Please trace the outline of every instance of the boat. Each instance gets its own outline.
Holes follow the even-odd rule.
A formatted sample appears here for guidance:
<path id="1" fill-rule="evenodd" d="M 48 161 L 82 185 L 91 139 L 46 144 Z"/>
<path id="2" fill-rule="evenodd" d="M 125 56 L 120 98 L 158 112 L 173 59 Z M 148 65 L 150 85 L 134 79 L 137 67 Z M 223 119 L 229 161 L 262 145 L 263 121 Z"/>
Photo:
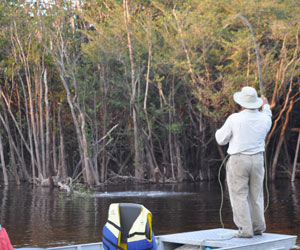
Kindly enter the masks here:
<path id="1" fill-rule="evenodd" d="M 294 247 L 298 248 L 300 247 L 295 246 L 297 238 L 295 235 L 289 235 L 269 233 L 264 233 L 261 235 L 256 235 L 251 238 L 235 238 L 234 236 L 237 232 L 237 230 L 221 228 L 217 228 L 215 229 L 202 230 L 196 231 L 179 233 L 156 236 L 157 250 L 193 250 L 197 249 L 204 250 L 216 249 L 221 250 L 287 250 Z M 15 250 L 104 250 L 103 248 L 102 241 L 97 243 L 93 243 L 76 245 L 63 246 L 46 248 L 15 248 Z"/>

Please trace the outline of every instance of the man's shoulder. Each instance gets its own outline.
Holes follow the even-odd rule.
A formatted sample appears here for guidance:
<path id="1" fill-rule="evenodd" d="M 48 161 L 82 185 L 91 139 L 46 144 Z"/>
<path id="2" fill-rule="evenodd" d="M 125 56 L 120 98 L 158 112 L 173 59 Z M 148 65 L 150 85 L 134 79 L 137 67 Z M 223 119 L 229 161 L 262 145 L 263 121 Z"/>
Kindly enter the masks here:
<path id="1" fill-rule="evenodd" d="M 240 113 L 233 113 L 230 115 L 228 116 L 230 117 L 226 118 L 231 120 L 236 118 L 240 116 Z"/>

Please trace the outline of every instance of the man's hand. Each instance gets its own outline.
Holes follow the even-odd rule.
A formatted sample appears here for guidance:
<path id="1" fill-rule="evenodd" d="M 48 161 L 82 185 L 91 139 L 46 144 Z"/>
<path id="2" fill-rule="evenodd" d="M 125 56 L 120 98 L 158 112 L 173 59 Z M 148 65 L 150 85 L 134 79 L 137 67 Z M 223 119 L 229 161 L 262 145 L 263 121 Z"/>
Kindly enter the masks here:
<path id="1" fill-rule="evenodd" d="M 268 104 L 269 104 L 269 103 L 266 97 L 262 95 L 261 97 L 263 101 L 263 105 Z"/>

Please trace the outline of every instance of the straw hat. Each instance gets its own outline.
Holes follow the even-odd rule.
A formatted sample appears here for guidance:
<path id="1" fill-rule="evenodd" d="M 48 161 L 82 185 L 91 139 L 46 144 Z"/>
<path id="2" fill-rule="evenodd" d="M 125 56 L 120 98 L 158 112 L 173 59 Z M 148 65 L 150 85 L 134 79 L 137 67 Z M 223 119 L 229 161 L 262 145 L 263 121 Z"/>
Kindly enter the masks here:
<path id="1" fill-rule="evenodd" d="M 256 90 L 252 87 L 251 87 L 245 86 L 247 87 L 243 87 L 241 92 L 236 92 L 233 96 L 234 101 L 243 107 L 249 109 L 257 109 L 262 106 L 263 102 L 262 98 L 258 98 Z"/>

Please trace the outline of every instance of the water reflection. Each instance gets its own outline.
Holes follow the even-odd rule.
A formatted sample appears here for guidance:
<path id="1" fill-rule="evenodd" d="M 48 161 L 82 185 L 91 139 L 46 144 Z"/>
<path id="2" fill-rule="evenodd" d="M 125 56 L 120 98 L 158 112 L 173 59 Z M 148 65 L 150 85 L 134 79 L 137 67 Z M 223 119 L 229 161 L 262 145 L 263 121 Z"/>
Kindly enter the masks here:
<path id="1" fill-rule="evenodd" d="M 107 219 L 108 206 L 113 202 L 133 202 L 142 204 L 153 213 L 153 225 L 156 235 L 221 227 L 219 215 L 219 210 L 221 198 L 219 183 L 198 183 L 198 184 L 162 185 L 156 185 L 114 186 L 101 188 L 89 196 L 72 198 L 64 196 L 55 189 L 33 187 L 29 185 L 18 187 L 12 185 L 0 190 L 0 222 L 8 232 L 14 247 L 38 246 L 45 247 L 96 242 L 101 240 L 103 226 Z M 270 197 L 270 204 L 266 214 L 267 232 L 298 235 L 298 246 L 300 242 L 300 184 L 281 181 L 269 185 Z M 232 219 L 232 215 L 227 191 L 225 187 L 224 196 L 224 203 L 222 213 L 222 218 L 226 228 L 235 228 Z"/>

